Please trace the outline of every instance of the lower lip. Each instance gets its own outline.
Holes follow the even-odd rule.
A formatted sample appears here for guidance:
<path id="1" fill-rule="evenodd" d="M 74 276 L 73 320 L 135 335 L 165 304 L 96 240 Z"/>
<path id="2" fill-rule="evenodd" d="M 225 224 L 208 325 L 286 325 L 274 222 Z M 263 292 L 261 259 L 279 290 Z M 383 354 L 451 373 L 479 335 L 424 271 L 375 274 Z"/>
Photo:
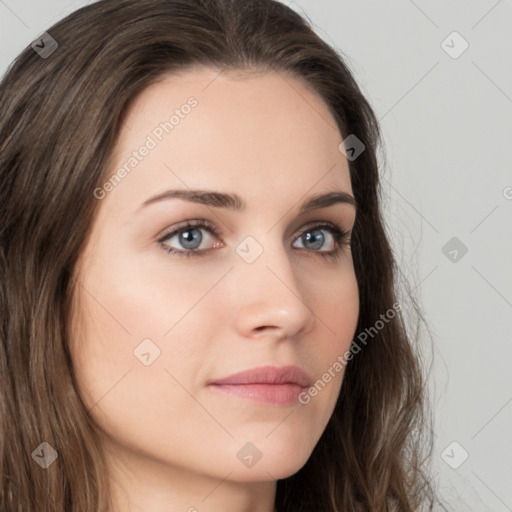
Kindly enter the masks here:
<path id="1" fill-rule="evenodd" d="M 261 384 L 213 384 L 209 386 L 228 394 L 233 395 L 252 400 L 261 403 L 276 405 L 286 405 L 298 402 L 299 393 L 307 389 L 297 384 L 288 383 L 286 384 Z"/>

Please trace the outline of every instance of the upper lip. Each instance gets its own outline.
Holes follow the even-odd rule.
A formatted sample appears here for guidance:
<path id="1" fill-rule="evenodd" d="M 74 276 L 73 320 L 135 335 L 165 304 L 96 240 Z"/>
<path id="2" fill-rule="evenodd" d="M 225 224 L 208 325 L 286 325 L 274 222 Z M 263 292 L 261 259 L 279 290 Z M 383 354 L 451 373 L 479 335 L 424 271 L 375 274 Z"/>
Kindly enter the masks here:
<path id="1" fill-rule="evenodd" d="M 312 380 L 309 374 L 297 366 L 274 366 L 268 365 L 254 368 L 236 373 L 224 378 L 218 379 L 209 383 L 218 385 L 227 384 L 233 385 L 242 384 L 284 384 L 288 383 L 297 384 L 303 387 L 309 387 Z"/>

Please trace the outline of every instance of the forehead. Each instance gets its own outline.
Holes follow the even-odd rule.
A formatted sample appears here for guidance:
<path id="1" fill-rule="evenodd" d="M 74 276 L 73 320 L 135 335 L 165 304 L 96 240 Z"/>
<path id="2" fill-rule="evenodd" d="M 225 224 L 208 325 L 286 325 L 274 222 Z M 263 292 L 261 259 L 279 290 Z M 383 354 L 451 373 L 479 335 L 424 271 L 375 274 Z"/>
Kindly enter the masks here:
<path id="1" fill-rule="evenodd" d="M 279 194 L 299 197 L 313 189 L 337 188 L 350 192 L 351 186 L 347 160 L 338 148 L 342 139 L 335 121 L 323 100 L 299 80 L 289 74 L 272 72 L 223 72 L 210 68 L 194 68 L 175 74 L 169 74 L 147 88 L 132 102 L 126 116 L 114 151 L 110 175 L 123 166 L 129 173 L 111 194 L 122 200 L 138 201 L 142 197 L 172 187 L 235 189 L 248 200 L 264 197 L 272 191 L 279 200 Z M 133 155 L 145 146 L 151 149 L 142 151 L 146 156 Z M 133 165 L 126 165 L 131 157 Z"/>

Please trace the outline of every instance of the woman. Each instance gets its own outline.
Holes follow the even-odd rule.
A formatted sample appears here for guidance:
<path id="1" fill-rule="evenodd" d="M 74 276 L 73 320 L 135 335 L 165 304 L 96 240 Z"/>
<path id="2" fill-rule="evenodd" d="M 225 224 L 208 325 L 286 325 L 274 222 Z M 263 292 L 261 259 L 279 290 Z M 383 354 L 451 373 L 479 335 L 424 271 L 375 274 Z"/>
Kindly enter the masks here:
<path id="1" fill-rule="evenodd" d="M 272 0 L 102 0 L 80 9 L 52 27 L 17 58 L 0 84 L 1 276 L 2 321 L 0 359 L 2 511 L 150 511 L 402 511 L 431 510 L 436 500 L 423 467 L 425 398 L 424 379 L 395 291 L 395 265 L 380 211 L 377 151 L 380 136 L 376 117 L 342 59 L 292 9 Z"/>

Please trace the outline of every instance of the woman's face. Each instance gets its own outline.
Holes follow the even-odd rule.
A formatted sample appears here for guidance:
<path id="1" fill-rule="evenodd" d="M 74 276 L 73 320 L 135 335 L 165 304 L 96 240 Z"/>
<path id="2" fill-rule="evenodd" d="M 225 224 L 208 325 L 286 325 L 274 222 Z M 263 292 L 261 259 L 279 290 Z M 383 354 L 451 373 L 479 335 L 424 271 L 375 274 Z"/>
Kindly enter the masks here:
<path id="1" fill-rule="evenodd" d="M 342 140 L 334 120 L 323 101 L 291 76 L 273 73 L 244 75 L 197 68 L 167 77 L 144 91 L 133 103 L 125 119 L 112 164 L 100 189 L 95 190 L 99 209 L 76 270 L 79 305 L 73 322 L 72 357 L 81 396 L 100 428 L 111 453 L 131 471 L 165 468 L 166 474 L 184 477 L 193 474 L 241 482 L 275 480 L 292 475 L 305 464 L 331 417 L 341 387 L 343 371 L 332 371 L 338 357 L 350 348 L 358 317 L 358 289 L 349 245 L 336 242 L 335 233 L 326 222 L 348 232 L 355 224 L 355 206 L 343 201 L 301 212 L 301 207 L 315 196 L 338 191 L 353 196 L 347 160 L 338 147 Z M 215 386 L 210 383 L 239 372 L 268 365 L 278 367 L 294 365 L 309 373 L 311 386 L 331 368 L 331 377 L 314 396 L 298 401 L 298 387 L 272 384 Z M 211 194 L 207 203 L 168 196 L 151 199 L 172 190 L 189 193 L 198 190 L 238 196 L 245 206 L 224 205 Z M 189 221 L 204 221 L 208 227 L 186 227 Z M 182 227 L 181 235 L 171 232 Z"/>

